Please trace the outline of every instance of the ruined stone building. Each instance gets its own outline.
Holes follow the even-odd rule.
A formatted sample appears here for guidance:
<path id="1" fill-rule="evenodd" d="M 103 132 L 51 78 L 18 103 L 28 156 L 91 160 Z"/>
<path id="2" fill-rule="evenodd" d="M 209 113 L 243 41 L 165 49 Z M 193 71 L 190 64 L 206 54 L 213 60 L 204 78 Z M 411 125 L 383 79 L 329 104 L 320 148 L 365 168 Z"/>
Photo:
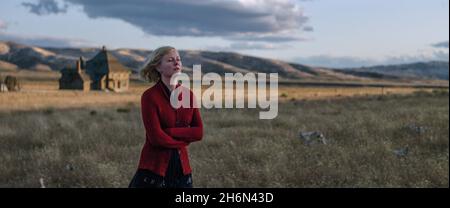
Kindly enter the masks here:
<path id="1" fill-rule="evenodd" d="M 60 89 L 78 89 L 87 91 L 90 90 L 110 90 L 116 92 L 122 92 L 128 90 L 129 86 L 131 70 L 124 66 L 110 53 L 104 48 L 95 56 L 90 60 L 85 63 L 81 57 L 77 62 L 76 69 L 72 69 L 68 68 L 61 71 L 62 75 L 60 82 Z"/>
<path id="2" fill-rule="evenodd" d="M 76 68 L 74 69 L 69 67 L 62 70 L 61 71 L 62 75 L 59 81 L 60 83 L 60 89 L 75 89 L 79 90 L 88 91 L 91 89 L 91 80 L 89 76 L 83 68 L 83 58 L 79 57 L 81 58 L 76 62 Z"/>
<path id="3" fill-rule="evenodd" d="M 1 76 L 0 77 L 0 92 L 5 92 L 12 91 L 10 92 L 16 91 L 20 91 L 21 87 L 18 80 L 15 76 L 13 76 L 7 75 L 3 82 L 3 80 Z"/>

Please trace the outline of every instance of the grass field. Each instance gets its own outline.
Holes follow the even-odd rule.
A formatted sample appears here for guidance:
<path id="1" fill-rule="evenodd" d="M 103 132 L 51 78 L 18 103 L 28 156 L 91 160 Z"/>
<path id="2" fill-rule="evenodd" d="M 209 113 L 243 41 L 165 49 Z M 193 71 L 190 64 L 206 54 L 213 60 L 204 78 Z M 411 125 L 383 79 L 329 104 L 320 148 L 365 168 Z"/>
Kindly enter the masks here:
<path id="1" fill-rule="evenodd" d="M 286 91 L 280 104 L 278 117 L 273 120 L 258 120 L 258 109 L 225 109 L 201 110 L 206 134 L 201 142 L 191 144 L 189 148 L 195 187 L 449 187 L 449 102 L 448 91 L 421 92 L 404 95 L 367 95 L 363 93 L 357 97 L 324 98 L 320 100 L 297 98 L 294 91 Z M 126 187 L 135 172 L 144 138 L 144 129 L 141 121 L 139 105 L 135 102 L 127 102 L 119 107 L 90 105 L 76 109 L 62 109 L 46 106 L 30 111 L 0 111 L 0 187 L 41 187 L 40 178 L 46 187 Z M 327 143 L 306 144 L 299 136 L 300 131 L 319 131 L 325 136 Z"/>
<path id="2" fill-rule="evenodd" d="M 23 81 L 21 84 L 23 89 L 19 92 L 0 93 L 0 112 L 17 111 L 43 110 L 51 108 L 54 109 L 65 109 L 100 106 L 115 106 L 139 105 L 141 94 L 153 84 L 135 81 L 131 82 L 129 91 L 121 93 L 117 93 L 98 91 L 92 91 L 86 92 L 75 90 L 58 90 L 58 82 L 54 80 L 34 80 L 32 81 Z M 279 100 L 283 101 L 294 100 L 312 100 L 334 98 L 371 95 L 408 94 L 418 91 L 426 91 L 430 92 L 436 89 L 430 88 L 404 87 L 342 87 L 304 86 L 297 86 L 279 85 Z M 204 86 L 203 90 L 209 87 Z"/>

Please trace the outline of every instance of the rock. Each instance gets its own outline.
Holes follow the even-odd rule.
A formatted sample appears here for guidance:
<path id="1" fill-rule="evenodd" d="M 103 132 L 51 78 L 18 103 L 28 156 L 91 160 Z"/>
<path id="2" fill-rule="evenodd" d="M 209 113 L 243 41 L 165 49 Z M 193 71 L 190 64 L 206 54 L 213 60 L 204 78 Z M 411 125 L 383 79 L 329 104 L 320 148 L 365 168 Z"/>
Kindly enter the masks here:
<path id="1" fill-rule="evenodd" d="M 73 171 L 74 169 L 74 168 L 71 164 L 67 164 L 65 168 L 65 169 L 69 171 Z"/>
<path id="2" fill-rule="evenodd" d="M 408 155 L 409 151 L 409 148 L 408 147 L 404 147 L 402 148 L 401 148 L 393 150 L 393 152 L 396 156 L 400 157 L 404 157 Z"/>
<path id="3" fill-rule="evenodd" d="M 301 139 L 306 143 L 304 144 L 310 145 L 319 143 L 320 144 L 327 144 L 327 140 L 321 132 L 315 131 L 311 131 L 313 132 L 300 132 L 300 139 Z"/>
<path id="4" fill-rule="evenodd" d="M 415 133 L 420 134 L 424 134 L 427 130 L 428 132 L 428 128 L 423 126 L 419 126 L 415 124 L 410 124 L 406 126 L 406 128 Z"/>

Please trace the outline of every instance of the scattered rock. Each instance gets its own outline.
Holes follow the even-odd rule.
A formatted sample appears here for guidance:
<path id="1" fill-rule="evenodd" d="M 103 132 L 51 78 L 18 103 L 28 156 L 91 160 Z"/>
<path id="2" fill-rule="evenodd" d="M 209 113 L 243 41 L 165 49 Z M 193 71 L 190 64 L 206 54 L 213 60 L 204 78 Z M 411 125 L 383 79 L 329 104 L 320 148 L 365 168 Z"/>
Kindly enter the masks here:
<path id="1" fill-rule="evenodd" d="M 67 164 L 65 167 L 65 169 L 69 171 L 73 171 L 74 169 L 74 168 L 71 164 Z"/>
<path id="2" fill-rule="evenodd" d="M 406 126 L 406 128 L 413 132 L 417 134 L 424 134 L 427 130 L 428 132 L 428 128 L 423 126 L 421 126 L 414 124 L 410 124 Z"/>
<path id="3" fill-rule="evenodd" d="M 300 139 L 302 139 L 305 143 L 305 144 L 309 145 L 316 144 L 327 144 L 327 140 L 321 132 L 315 131 L 311 131 L 313 132 L 300 132 Z"/>
<path id="4" fill-rule="evenodd" d="M 393 152 L 396 156 L 400 157 L 404 157 L 408 155 L 409 151 L 409 148 L 408 147 L 404 147 L 402 148 L 401 148 L 393 150 Z"/>

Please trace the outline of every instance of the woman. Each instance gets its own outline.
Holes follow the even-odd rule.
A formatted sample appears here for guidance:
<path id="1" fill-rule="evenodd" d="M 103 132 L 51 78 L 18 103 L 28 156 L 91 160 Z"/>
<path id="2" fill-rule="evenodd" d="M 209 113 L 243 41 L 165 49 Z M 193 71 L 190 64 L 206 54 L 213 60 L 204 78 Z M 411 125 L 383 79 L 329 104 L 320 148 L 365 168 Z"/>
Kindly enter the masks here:
<path id="1" fill-rule="evenodd" d="M 178 51 L 172 47 L 162 47 L 153 51 L 141 72 L 142 76 L 151 82 L 157 82 L 154 86 L 144 92 L 141 99 L 141 105 L 142 117 L 146 133 L 146 140 L 141 153 L 138 169 L 129 186 L 135 188 L 143 187 L 166 188 L 193 188 L 192 182 L 191 169 L 189 162 L 188 153 L 186 148 L 191 142 L 200 141 L 203 135 L 203 126 L 201 116 L 198 108 L 182 108 L 174 109 L 170 102 L 171 91 L 182 86 L 175 83 L 170 83 L 171 77 L 182 70 L 182 65 Z M 191 90 L 190 95 L 191 107 L 195 99 Z"/>

